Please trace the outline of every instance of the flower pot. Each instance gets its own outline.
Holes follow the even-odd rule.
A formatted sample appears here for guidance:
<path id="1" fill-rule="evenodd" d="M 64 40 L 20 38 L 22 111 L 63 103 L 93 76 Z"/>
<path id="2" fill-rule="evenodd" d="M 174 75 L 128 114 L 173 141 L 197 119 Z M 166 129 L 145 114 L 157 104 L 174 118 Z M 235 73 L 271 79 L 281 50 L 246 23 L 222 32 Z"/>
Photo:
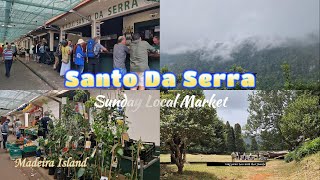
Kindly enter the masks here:
<path id="1" fill-rule="evenodd" d="M 64 168 L 65 178 L 67 180 L 72 180 L 73 176 L 73 173 L 70 171 L 68 174 L 68 168 Z"/>
<path id="2" fill-rule="evenodd" d="M 56 172 L 57 176 L 57 180 L 65 180 L 65 175 L 64 174 L 66 173 L 64 173 L 62 168 L 57 168 L 56 170 L 57 174 Z"/>
<path id="3" fill-rule="evenodd" d="M 55 173 L 55 167 L 49 167 L 49 171 L 48 174 L 50 175 L 54 175 Z"/>

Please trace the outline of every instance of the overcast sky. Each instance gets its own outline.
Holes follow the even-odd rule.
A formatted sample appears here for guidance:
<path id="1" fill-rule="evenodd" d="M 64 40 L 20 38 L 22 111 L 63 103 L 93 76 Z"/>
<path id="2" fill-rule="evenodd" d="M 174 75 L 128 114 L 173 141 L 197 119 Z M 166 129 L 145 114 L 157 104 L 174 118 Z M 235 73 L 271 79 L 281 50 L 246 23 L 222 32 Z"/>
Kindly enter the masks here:
<path id="1" fill-rule="evenodd" d="M 241 91 L 237 90 L 234 91 L 230 90 L 213 90 L 209 91 L 204 91 L 207 100 L 211 98 L 214 93 L 216 95 L 214 99 L 223 99 L 226 97 L 228 97 L 227 107 L 226 108 L 222 107 L 221 108 L 217 108 L 217 113 L 219 117 L 219 118 L 223 119 L 224 122 L 229 121 L 230 124 L 233 125 L 237 123 L 238 123 L 242 126 L 246 124 L 249 113 L 247 111 L 249 104 L 250 103 L 246 100 L 248 99 L 248 95 L 252 93 L 253 91 L 246 90 Z"/>
<path id="2" fill-rule="evenodd" d="M 161 0 L 161 28 L 162 50 L 168 52 L 188 46 L 188 43 L 193 44 L 202 42 L 213 41 L 221 42 L 255 36 L 264 37 L 283 38 L 302 37 L 310 33 L 319 33 L 319 0 Z"/>

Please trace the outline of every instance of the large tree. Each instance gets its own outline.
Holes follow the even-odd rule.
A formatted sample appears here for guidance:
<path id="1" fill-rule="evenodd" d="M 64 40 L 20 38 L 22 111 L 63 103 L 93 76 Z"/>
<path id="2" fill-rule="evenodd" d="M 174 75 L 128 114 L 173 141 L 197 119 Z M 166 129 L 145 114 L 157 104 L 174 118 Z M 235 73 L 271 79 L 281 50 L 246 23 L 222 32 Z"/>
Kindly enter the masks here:
<path id="1" fill-rule="evenodd" d="M 282 118 L 285 110 L 289 104 L 293 101 L 296 94 L 292 91 L 280 91 L 275 90 L 271 91 L 256 91 L 249 95 L 248 99 L 250 104 L 248 109 L 249 115 L 247 122 L 247 129 L 251 135 L 260 135 L 262 139 L 262 144 L 268 144 L 268 148 L 273 149 L 292 147 L 294 145 L 287 138 L 283 133 L 280 124 Z M 275 137 L 276 139 L 280 138 L 279 143 L 283 145 L 275 144 Z M 286 145 L 287 147 L 282 146 Z"/>
<path id="2" fill-rule="evenodd" d="M 222 122 L 218 119 L 216 111 L 214 108 L 207 106 L 199 108 L 187 108 L 178 106 L 176 107 L 167 107 L 161 106 L 161 142 L 165 142 L 162 145 L 162 150 L 170 150 L 171 154 L 171 158 L 172 162 L 176 164 L 178 168 L 178 173 L 182 173 L 186 157 L 185 155 L 188 147 L 191 146 L 196 146 L 210 150 L 221 150 L 224 146 L 223 133 L 223 127 Z M 174 100 L 179 93 L 181 97 L 177 100 L 179 105 L 183 99 L 187 95 L 193 95 L 197 98 L 194 99 L 205 99 L 203 91 L 199 90 L 186 91 L 176 90 L 174 91 L 169 91 L 161 92 L 161 99 Z"/>
<path id="3" fill-rule="evenodd" d="M 228 152 L 232 152 L 236 151 L 235 137 L 234 130 L 232 126 L 229 126 L 228 131 L 227 129 L 227 133 L 226 137 L 227 135 L 226 144 L 227 150 Z"/>
<path id="4" fill-rule="evenodd" d="M 243 138 L 240 124 L 236 123 L 238 124 L 235 124 L 234 133 L 235 137 L 235 141 L 236 151 L 239 152 L 245 152 L 245 144 Z"/>
<path id="5" fill-rule="evenodd" d="M 296 146 L 300 144 L 303 140 L 308 138 L 313 139 L 320 136 L 320 119 L 319 96 L 310 94 L 312 93 L 307 92 L 307 93 L 303 92 L 304 93 L 299 93 L 298 97 L 285 109 L 284 114 L 280 122 L 280 127 L 283 134 L 290 143 Z"/>

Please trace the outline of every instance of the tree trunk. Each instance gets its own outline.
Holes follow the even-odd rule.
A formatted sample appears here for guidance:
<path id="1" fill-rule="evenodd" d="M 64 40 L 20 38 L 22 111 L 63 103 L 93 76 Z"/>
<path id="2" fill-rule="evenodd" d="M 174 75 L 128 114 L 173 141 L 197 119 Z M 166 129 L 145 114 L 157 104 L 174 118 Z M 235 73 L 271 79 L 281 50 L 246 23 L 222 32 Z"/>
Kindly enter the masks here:
<path id="1" fill-rule="evenodd" d="M 183 172 L 183 167 L 185 166 L 181 165 L 179 166 L 178 167 L 178 174 L 182 174 Z"/>
<path id="2" fill-rule="evenodd" d="M 185 160 L 185 142 L 182 140 L 174 141 L 174 137 L 172 140 L 168 141 L 168 145 L 170 146 L 171 154 L 171 163 L 173 163 L 177 165 L 178 169 L 178 173 L 181 174 L 182 174 L 184 166 Z"/>

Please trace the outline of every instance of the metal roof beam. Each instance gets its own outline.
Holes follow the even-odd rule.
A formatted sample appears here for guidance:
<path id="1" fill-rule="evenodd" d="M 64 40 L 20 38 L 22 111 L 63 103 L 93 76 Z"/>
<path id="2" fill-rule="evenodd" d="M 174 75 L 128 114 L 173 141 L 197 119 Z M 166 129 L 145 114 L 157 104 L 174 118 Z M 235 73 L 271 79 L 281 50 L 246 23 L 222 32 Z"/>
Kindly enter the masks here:
<path id="1" fill-rule="evenodd" d="M 24 25 L 37 26 L 41 26 L 42 24 L 28 23 L 21 22 L 15 21 L 9 21 L 11 22 L 7 24 L 7 26 L 12 24 L 17 25 Z M 6 23 L 6 21 L 0 21 L 0 23 Z"/>
<path id="2" fill-rule="evenodd" d="M 12 2 L 6 2 L 5 5 L 5 9 L 6 7 L 5 12 L 5 19 L 4 23 L 5 27 L 3 28 L 5 28 L 4 32 L 3 41 L 7 40 L 6 39 L 8 27 L 7 27 L 10 21 L 11 13 L 12 8 L 13 4 Z"/>
<path id="3" fill-rule="evenodd" d="M 19 0 L 2 0 L 4 1 L 12 3 L 15 2 L 13 3 L 20 4 L 30 6 L 32 6 L 42 8 L 54 10 L 65 12 L 69 12 L 68 11 L 62 8 L 54 7 L 55 6 L 50 6 L 42 4 L 41 4 L 30 2 Z"/>
<path id="4" fill-rule="evenodd" d="M 30 30 L 28 31 L 33 30 L 34 30 L 34 27 L 12 27 L 8 28 L 11 29 L 24 30 Z M 0 25 L 0 27 L 1 27 L 1 26 Z"/>
<path id="5" fill-rule="evenodd" d="M 34 15 L 38 15 L 38 13 L 36 13 L 28 11 L 18 10 L 14 9 L 14 12 L 18 12 L 31 14 Z M 46 17 L 52 17 L 52 14 L 50 13 L 42 13 L 42 15 L 44 15 Z M 0 11 L 1 9 L 5 10 L 5 7 L 0 7 Z"/>

